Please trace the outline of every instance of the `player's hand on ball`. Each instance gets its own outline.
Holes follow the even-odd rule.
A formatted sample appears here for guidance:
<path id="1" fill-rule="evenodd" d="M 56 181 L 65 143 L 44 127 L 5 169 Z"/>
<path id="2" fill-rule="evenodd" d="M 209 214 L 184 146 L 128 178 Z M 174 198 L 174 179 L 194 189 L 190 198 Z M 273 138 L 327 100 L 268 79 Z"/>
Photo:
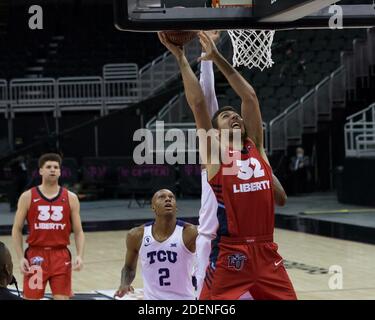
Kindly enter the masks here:
<path id="1" fill-rule="evenodd" d="M 76 271 L 81 271 L 83 268 L 83 261 L 81 257 L 79 256 L 78 255 L 75 259 L 73 266 L 73 270 Z"/>
<path id="2" fill-rule="evenodd" d="M 115 292 L 114 297 L 118 297 L 121 298 L 126 294 L 130 293 L 134 293 L 134 288 L 130 285 L 126 286 L 120 286 L 118 290 Z"/>
<path id="3" fill-rule="evenodd" d="M 176 45 L 175 45 L 170 41 L 169 40 L 166 35 L 165 32 L 158 32 L 158 36 L 162 44 L 177 58 L 184 56 L 184 54 L 183 49 Z"/>
<path id="4" fill-rule="evenodd" d="M 205 31 L 206 33 L 214 42 L 216 44 L 220 38 L 220 31 L 218 30 L 208 30 L 210 31 Z"/>
<path id="5" fill-rule="evenodd" d="M 202 46 L 202 50 L 206 53 L 204 56 L 198 58 L 198 61 L 205 60 L 212 60 L 217 54 L 218 56 L 218 51 L 215 44 L 213 39 L 208 32 L 202 31 L 198 33 L 199 39 Z"/>

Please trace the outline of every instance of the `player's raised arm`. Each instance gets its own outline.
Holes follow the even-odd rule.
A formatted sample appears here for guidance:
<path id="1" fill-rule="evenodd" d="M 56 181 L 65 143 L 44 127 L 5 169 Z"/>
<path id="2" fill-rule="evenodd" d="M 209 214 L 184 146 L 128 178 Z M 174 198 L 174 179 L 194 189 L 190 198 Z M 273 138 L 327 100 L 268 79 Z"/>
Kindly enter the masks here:
<path id="1" fill-rule="evenodd" d="M 215 90 L 215 79 L 213 67 L 213 62 L 210 60 L 201 60 L 200 71 L 200 80 L 199 80 L 207 105 L 210 118 L 212 118 L 215 113 L 218 109 L 218 103 Z M 208 34 L 214 42 L 218 40 L 220 36 L 219 31 L 209 31 Z M 207 54 L 202 46 L 202 58 Z"/>
<path id="2" fill-rule="evenodd" d="M 192 70 L 181 48 L 171 43 L 163 32 L 159 32 L 158 35 L 160 40 L 171 52 L 175 56 L 181 72 L 183 81 L 186 99 L 193 113 L 197 129 L 203 129 L 205 134 L 200 135 L 198 130 L 198 135 L 200 139 L 200 152 L 202 159 L 205 159 L 209 164 L 213 161 L 211 156 L 211 140 L 213 144 L 218 144 L 217 139 L 212 139 L 210 134 L 212 126 L 205 99 L 202 89 L 196 76 Z M 205 148 L 201 147 L 203 145 L 207 146 Z M 205 138 L 205 142 L 201 140 Z"/>
<path id="3" fill-rule="evenodd" d="M 218 51 L 213 41 L 206 32 L 200 32 L 199 35 L 202 46 L 205 48 L 207 55 L 201 59 L 211 59 L 226 78 L 230 85 L 242 101 L 241 108 L 241 114 L 243 118 L 247 134 L 253 141 L 256 145 L 258 149 L 263 148 L 263 131 L 261 114 L 257 97 L 254 89 L 242 76 Z"/>
<path id="4" fill-rule="evenodd" d="M 126 255 L 124 267 L 122 268 L 121 275 L 121 283 L 119 289 L 115 292 L 115 297 L 122 297 L 129 292 L 133 293 L 134 289 L 131 285 L 136 275 L 137 262 L 140 248 L 143 235 L 143 227 L 138 227 L 130 230 L 127 236 L 126 241 Z"/>
<path id="5" fill-rule="evenodd" d="M 211 121 L 208 113 L 204 95 L 202 90 L 199 84 L 198 80 L 184 54 L 182 49 L 174 45 L 168 40 L 166 36 L 162 31 L 158 33 L 160 41 L 171 51 L 171 53 L 175 56 L 180 69 L 182 75 L 186 98 L 189 105 L 194 115 L 196 122 L 197 129 L 203 129 L 208 130 L 212 128 Z"/>

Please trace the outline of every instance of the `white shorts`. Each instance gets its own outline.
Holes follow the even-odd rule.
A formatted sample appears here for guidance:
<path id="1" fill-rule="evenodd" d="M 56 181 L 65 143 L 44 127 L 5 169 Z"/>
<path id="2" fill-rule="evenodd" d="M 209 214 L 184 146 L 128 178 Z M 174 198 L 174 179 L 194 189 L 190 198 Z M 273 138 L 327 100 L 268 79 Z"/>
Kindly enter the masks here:
<path id="1" fill-rule="evenodd" d="M 218 228 L 217 210 L 218 206 L 216 197 L 211 187 L 208 182 L 207 177 L 207 172 L 204 168 L 201 174 L 202 188 L 201 203 L 201 207 L 199 213 L 199 220 L 198 233 L 203 234 L 212 238 L 216 237 L 217 228 Z"/>
<path id="2" fill-rule="evenodd" d="M 197 263 L 195 275 L 197 282 L 197 297 L 199 297 L 203 284 L 211 250 L 211 242 L 216 236 L 218 226 L 217 211 L 218 207 L 216 197 L 212 189 L 207 180 L 207 171 L 202 169 L 202 184 L 201 207 L 199 213 L 199 217 L 198 236 L 196 242 L 196 247 Z"/>

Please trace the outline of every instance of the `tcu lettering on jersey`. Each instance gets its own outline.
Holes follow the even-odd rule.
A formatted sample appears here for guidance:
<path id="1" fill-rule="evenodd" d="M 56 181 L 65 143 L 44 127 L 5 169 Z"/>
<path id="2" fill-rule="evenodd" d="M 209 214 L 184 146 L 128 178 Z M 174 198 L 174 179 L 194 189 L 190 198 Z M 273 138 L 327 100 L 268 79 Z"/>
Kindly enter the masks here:
<path id="1" fill-rule="evenodd" d="M 147 257 L 149 258 L 149 263 L 152 264 L 156 262 L 156 261 L 161 262 L 169 261 L 167 262 L 172 263 L 174 263 L 173 264 L 177 262 L 177 256 L 178 256 L 177 252 L 173 252 L 168 250 L 167 251 L 161 250 L 159 251 L 152 251 L 147 253 Z"/>
<path id="2" fill-rule="evenodd" d="M 194 289 L 192 281 L 192 277 L 195 255 L 186 248 L 183 241 L 183 235 L 184 223 L 178 221 L 172 235 L 166 240 L 162 242 L 158 242 L 152 235 L 152 230 L 153 222 L 145 225 L 143 239 L 140 254 L 142 269 L 142 274 L 144 286 L 144 298 L 147 300 L 181 300 L 179 299 L 187 300 L 194 299 Z"/>

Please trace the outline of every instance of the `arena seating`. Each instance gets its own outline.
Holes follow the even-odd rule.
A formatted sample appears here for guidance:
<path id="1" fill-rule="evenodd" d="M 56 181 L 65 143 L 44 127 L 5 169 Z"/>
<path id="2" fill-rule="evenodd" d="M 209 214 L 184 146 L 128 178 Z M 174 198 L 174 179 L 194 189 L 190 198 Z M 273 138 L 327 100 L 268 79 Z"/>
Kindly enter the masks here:
<path id="1" fill-rule="evenodd" d="M 45 26 L 43 30 L 30 30 L 27 25 L 28 17 L 26 9 L 22 7 L 18 10 L 13 10 L 8 28 L 8 32 L 0 36 L 0 77 L 5 79 L 31 77 L 51 77 L 55 78 L 69 76 L 90 76 L 101 75 L 103 65 L 109 63 L 136 63 L 141 67 L 165 51 L 154 33 L 127 33 L 118 31 L 113 24 L 112 5 L 93 6 L 81 12 L 79 7 L 75 9 L 70 6 L 61 4 L 56 7 L 45 5 Z M 58 18 L 57 11 L 64 12 L 64 16 L 70 15 L 71 19 Z"/>
<path id="2" fill-rule="evenodd" d="M 294 102 L 310 90 L 320 81 L 340 66 L 340 52 L 353 50 L 353 38 L 365 39 L 366 35 L 366 31 L 362 29 L 343 30 L 338 30 L 334 31 L 328 30 L 309 30 L 287 31 L 276 32 L 273 47 L 273 59 L 275 63 L 271 68 L 261 72 L 257 70 L 244 69 L 242 73 L 250 82 L 257 91 L 263 113 L 263 117 L 265 121 L 269 121 Z M 238 103 L 237 98 L 233 90 L 223 82 L 218 86 L 218 95 L 220 104 L 234 104 Z M 309 51 L 305 50 L 309 47 Z"/>
<path id="3" fill-rule="evenodd" d="M 46 28 L 41 31 L 30 31 L 24 21 L 28 15 L 25 10 L 13 10 L 7 28 L 8 32 L 0 35 L 0 79 L 7 79 L 29 77 L 47 77 L 82 76 L 101 75 L 103 65 L 107 63 L 135 62 L 141 67 L 166 51 L 153 33 L 130 33 L 117 31 L 113 26 L 112 5 L 87 7 L 83 15 L 78 8 L 69 8 L 57 4 L 46 7 L 47 12 L 55 12 L 52 16 L 56 20 L 50 20 L 48 13 L 45 20 Z M 273 48 L 274 67 L 264 71 L 243 69 L 242 73 L 256 89 L 262 110 L 263 120 L 267 123 L 314 87 L 321 80 L 342 65 L 341 52 L 353 51 L 353 39 L 365 39 L 367 30 L 361 29 L 352 30 L 315 30 L 281 31 L 276 33 Z M 239 107 L 240 100 L 217 71 L 216 76 L 216 91 L 220 105 L 233 105 Z M 349 105 L 363 107 L 366 95 L 371 96 L 375 91 L 364 87 L 362 81 L 357 81 L 356 97 L 349 93 L 345 102 Z M 93 143 L 92 140 L 78 150 L 70 150 L 70 144 L 63 145 L 67 154 L 82 157 L 93 156 Z M 78 118 L 78 113 L 73 115 L 66 113 L 61 121 L 61 127 L 70 128 L 73 117 L 78 123 L 83 120 Z M 182 190 L 184 185 L 189 185 L 189 169 L 176 170 L 178 178 L 183 178 L 185 182 L 179 182 Z M 115 155 L 119 151 L 108 146 L 104 155 Z M 369 84 L 374 88 L 374 64 L 370 72 Z M 193 121 L 191 113 L 176 120 L 189 122 Z M 7 143 L 7 131 L 0 132 L 0 141 Z M 65 12 L 60 19 L 56 13 L 60 10 Z M 86 121 L 93 115 L 83 112 Z M 18 127 L 23 116 L 17 115 Z M 32 142 L 25 136 L 23 140 L 27 143 Z M 122 182 L 115 181 L 116 189 Z M 120 155 L 128 155 L 127 150 Z M 68 15 L 72 19 L 63 19 Z M 2 118 L 1 124 L 7 124 Z M 52 115 L 48 121 L 53 122 Z"/>

